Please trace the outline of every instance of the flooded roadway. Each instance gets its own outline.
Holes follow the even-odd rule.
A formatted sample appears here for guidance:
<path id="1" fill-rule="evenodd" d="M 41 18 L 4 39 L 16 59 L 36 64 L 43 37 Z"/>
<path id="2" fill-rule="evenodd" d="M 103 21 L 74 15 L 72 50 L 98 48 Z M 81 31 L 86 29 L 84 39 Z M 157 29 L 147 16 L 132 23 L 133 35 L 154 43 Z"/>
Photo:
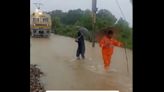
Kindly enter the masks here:
<path id="1" fill-rule="evenodd" d="M 98 45 L 97 43 L 95 47 L 96 48 L 92 48 L 92 44 L 88 42 L 86 42 L 86 55 L 85 53 L 86 59 L 84 60 L 76 60 L 75 56 L 77 47 L 77 43 L 75 43 L 74 39 L 67 37 L 56 35 L 52 35 L 49 39 L 43 38 L 31 38 L 31 63 L 34 64 L 38 64 L 41 69 L 45 74 L 45 76 L 41 79 L 44 83 L 47 90 L 118 90 L 121 92 L 132 92 L 132 51 L 128 50 L 127 49 L 128 61 L 128 66 L 129 66 L 127 69 L 127 63 L 124 49 L 116 47 L 115 48 L 112 60 L 111 62 L 110 71 L 107 73 L 103 71 L 103 63 L 102 59 L 101 50 Z M 129 68 L 129 73 L 127 70 Z"/>

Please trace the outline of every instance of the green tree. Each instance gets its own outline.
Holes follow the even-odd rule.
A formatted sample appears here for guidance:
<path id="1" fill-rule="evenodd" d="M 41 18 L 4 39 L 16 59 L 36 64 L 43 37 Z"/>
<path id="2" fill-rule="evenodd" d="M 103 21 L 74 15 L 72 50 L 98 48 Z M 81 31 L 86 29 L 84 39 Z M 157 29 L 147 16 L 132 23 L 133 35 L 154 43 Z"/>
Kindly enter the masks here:
<path id="1" fill-rule="evenodd" d="M 118 39 L 125 43 L 126 43 L 128 48 L 132 48 L 132 28 L 130 28 L 128 22 L 121 18 L 120 18 L 116 25 L 114 26 L 117 28 L 118 32 Z"/>
<path id="2" fill-rule="evenodd" d="M 91 17 L 92 12 L 89 10 L 85 10 L 83 14 L 79 20 L 81 24 L 81 26 L 85 27 L 89 30 L 92 30 L 92 15 Z"/>
<path id="3" fill-rule="evenodd" d="M 85 27 L 90 31 L 92 31 L 92 12 L 89 10 L 85 10 L 77 9 L 75 10 L 69 10 L 68 12 L 64 12 L 60 10 L 57 10 L 49 12 L 50 16 L 51 14 L 52 22 L 52 29 L 56 30 L 55 34 L 63 35 L 71 37 L 75 37 L 76 33 L 76 26 L 81 26 Z M 103 28 L 106 27 L 113 26 L 113 24 L 118 31 L 118 40 L 119 40 L 125 43 L 126 41 L 127 45 L 127 48 L 132 48 L 132 28 L 130 28 L 128 22 L 123 19 L 122 18 L 118 20 L 117 24 L 114 25 L 114 24 L 116 21 L 117 20 L 115 16 L 109 11 L 105 9 L 100 9 L 96 15 L 96 30 L 98 31 Z M 87 40 L 91 40 L 90 38 L 86 38 Z"/>
<path id="4" fill-rule="evenodd" d="M 72 25 L 76 23 L 76 21 L 78 21 L 83 14 L 83 11 L 81 9 L 78 9 L 74 10 L 69 10 L 67 14 L 65 14 L 67 15 L 63 17 L 63 21 L 62 22 L 67 25 Z"/>
<path id="5" fill-rule="evenodd" d="M 103 28 L 106 27 L 114 25 L 114 24 L 116 21 L 117 20 L 115 16 L 109 11 L 105 9 L 102 9 L 98 11 L 97 16 L 96 23 L 97 21 L 96 25 L 98 30 Z"/>

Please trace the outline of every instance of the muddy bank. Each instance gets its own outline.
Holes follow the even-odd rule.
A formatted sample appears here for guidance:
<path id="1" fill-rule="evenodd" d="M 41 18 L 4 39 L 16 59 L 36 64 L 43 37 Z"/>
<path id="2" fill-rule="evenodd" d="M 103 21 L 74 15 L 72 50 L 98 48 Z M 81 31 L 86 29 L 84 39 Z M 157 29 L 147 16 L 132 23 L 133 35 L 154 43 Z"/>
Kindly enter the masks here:
<path id="1" fill-rule="evenodd" d="M 39 68 L 37 65 L 33 64 L 31 64 L 30 67 L 30 92 L 46 92 L 45 87 L 44 89 L 44 84 L 42 84 L 40 79 L 43 74 L 43 73 Z"/>

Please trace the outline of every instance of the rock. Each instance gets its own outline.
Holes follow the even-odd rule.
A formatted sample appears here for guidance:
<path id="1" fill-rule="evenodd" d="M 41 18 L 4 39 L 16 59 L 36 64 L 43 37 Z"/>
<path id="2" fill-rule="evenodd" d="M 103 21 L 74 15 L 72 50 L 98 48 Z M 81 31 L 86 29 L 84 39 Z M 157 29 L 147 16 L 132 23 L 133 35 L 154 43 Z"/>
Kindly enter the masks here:
<path id="1" fill-rule="evenodd" d="M 40 81 L 40 77 L 45 74 L 40 70 L 36 64 L 33 65 L 32 63 L 30 66 L 30 92 L 46 92 L 46 91 L 43 85 Z"/>

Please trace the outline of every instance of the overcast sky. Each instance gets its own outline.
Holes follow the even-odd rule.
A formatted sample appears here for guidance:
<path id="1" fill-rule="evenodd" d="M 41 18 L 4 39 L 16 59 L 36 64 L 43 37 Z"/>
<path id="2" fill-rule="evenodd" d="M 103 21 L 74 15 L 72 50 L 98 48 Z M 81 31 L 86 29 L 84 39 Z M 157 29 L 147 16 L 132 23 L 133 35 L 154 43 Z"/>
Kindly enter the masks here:
<path id="1" fill-rule="evenodd" d="M 92 0 L 30 0 L 31 2 L 31 11 L 32 13 L 35 9 L 36 8 L 34 4 L 32 3 L 41 3 L 44 5 L 40 8 L 45 11 L 47 11 L 56 10 L 58 10 L 56 9 L 61 10 L 65 12 L 71 9 L 79 9 L 79 8 L 83 10 L 88 9 L 92 10 L 91 9 L 92 5 Z M 106 9 L 112 12 L 112 14 L 116 16 L 117 20 L 118 19 L 121 17 L 122 17 L 121 11 L 119 9 L 115 0 L 97 0 L 97 7 L 99 10 L 102 9 Z M 132 12 L 132 5 L 130 1 L 131 0 L 117 0 L 119 3 L 125 16 L 127 21 L 128 21 L 130 26 L 132 26 L 132 20 L 133 22 L 132 14 L 133 10 Z"/>

